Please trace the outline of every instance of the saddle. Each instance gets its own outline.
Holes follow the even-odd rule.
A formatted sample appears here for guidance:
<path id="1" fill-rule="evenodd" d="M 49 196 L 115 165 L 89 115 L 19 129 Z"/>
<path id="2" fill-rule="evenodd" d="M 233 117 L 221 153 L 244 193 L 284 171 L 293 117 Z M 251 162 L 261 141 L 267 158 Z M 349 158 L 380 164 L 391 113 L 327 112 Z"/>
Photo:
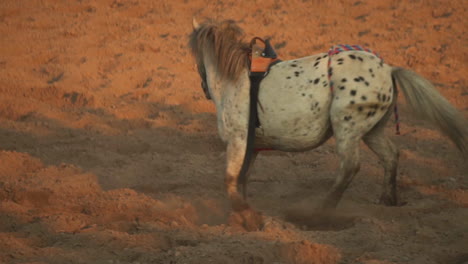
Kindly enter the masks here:
<path id="1" fill-rule="evenodd" d="M 281 62 L 277 57 L 277 55 L 272 46 L 269 39 L 264 40 L 258 37 L 254 37 L 250 43 L 251 52 L 250 57 L 250 74 L 256 75 L 256 73 L 263 73 L 263 74 L 267 73 L 270 67 L 276 63 Z"/>
<path id="2" fill-rule="evenodd" d="M 282 61 L 278 59 L 277 55 L 272 46 L 269 39 L 264 40 L 258 37 L 254 37 L 250 43 L 251 53 L 249 54 L 250 62 L 250 69 L 249 76 L 251 85 L 250 90 L 250 113 L 252 119 L 254 119 L 255 127 L 260 127 L 260 122 L 258 116 L 257 110 L 258 98 L 259 87 L 260 83 L 264 77 L 268 74 L 270 67 L 277 63 Z"/>

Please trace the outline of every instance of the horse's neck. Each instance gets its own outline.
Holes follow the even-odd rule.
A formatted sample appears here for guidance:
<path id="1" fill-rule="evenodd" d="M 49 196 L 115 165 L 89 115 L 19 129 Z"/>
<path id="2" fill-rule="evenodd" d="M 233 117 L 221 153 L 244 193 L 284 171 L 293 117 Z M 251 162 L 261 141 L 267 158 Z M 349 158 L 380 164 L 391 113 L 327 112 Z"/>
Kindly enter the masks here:
<path id="1" fill-rule="evenodd" d="M 227 98 L 237 97 L 239 96 L 241 97 L 249 94 L 250 81 L 248 75 L 248 69 L 245 69 L 245 72 L 242 73 L 240 78 L 236 81 L 228 80 L 219 76 L 218 72 L 213 63 L 212 64 L 209 60 L 205 60 L 205 67 L 207 78 L 208 85 L 211 96 L 216 105 L 222 107 L 223 101 Z"/>
<path id="2" fill-rule="evenodd" d="M 206 74 L 206 80 L 208 87 L 209 93 L 212 100 L 217 104 L 218 103 L 221 96 L 220 90 L 220 86 L 219 82 L 220 82 L 219 78 L 217 77 L 216 70 L 212 63 L 205 59 L 204 65 Z"/>
<path id="3" fill-rule="evenodd" d="M 217 105 L 222 102 L 221 101 L 223 96 L 224 90 L 226 90 L 226 86 L 227 82 L 220 77 L 217 70 L 212 62 L 208 60 L 205 60 L 205 67 L 209 91 L 212 99 Z"/>

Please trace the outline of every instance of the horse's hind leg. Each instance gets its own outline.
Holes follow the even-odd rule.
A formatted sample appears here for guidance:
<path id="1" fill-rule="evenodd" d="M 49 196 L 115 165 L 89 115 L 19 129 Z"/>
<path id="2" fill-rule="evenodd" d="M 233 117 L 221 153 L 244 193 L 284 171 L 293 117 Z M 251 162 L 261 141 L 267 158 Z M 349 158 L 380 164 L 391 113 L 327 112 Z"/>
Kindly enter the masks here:
<path id="1" fill-rule="evenodd" d="M 389 138 L 385 135 L 384 130 L 385 124 L 391 115 L 391 111 L 389 111 L 383 119 L 369 132 L 362 138 L 366 144 L 379 158 L 382 163 L 385 171 L 384 176 L 383 189 L 379 202 L 389 206 L 394 206 L 398 204 L 397 197 L 397 179 L 396 181 L 399 152 L 397 148 Z"/>
<path id="2" fill-rule="evenodd" d="M 335 181 L 334 185 L 327 195 L 322 206 L 322 209 L 332 209 L 336 207 L 342 196 L 344 192 L 352 181 L 352 180 L 359 170 L 360 169 L 359 158 L 359 148 L 360 136 L 352 136 L 346 133 L 342 133 L 335 131 L 336 142 L 337 148 L 337 153 L 340 159 L 340 169 L 339 174 Z"/>

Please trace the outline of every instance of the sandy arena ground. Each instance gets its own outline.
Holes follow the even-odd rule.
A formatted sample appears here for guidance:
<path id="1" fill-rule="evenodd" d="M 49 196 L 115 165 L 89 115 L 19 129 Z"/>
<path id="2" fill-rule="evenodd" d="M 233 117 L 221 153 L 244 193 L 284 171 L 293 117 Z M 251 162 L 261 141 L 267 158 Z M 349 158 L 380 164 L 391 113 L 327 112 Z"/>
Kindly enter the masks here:
<path id="1" fill-rule="evenodd" d="M 376 264 L 459 264 L 468 262 L 468 166 L 454 146 L 436 130 L 411 116 L 401 96 L 402 135 L 396 137 L 393 125 L 389 124 L 388 133 L 400 148 L 399 193 L 404 206 L 387 207 L 377 203 L 383 172 L 376 157 L 363 145 L 361 171 L 347 191 L 334 216 L 324 220 L 312 214 L 313 205 L 332 185 L 338 164 L 333 141 L 307 153 L 268 152 L 260 155 L 254 167 L 249 187 L 249 200 L 266 218 L 265 230 L 249 233 L 229 221 L 230 210 L 224 187 L 225 147 L 217 136 L 214 105 L 204 98 L 194 63 L 187 46 L 193 16 L 236 20 L 245 31 L 247 40 L 254 36 L 271 36 L 281 58 L 290 59 L 325 51 L 332 45 L 341 43 L 366 45 L 379 52 L 388 63 L 412 69 L 434 82 L 439 91 L 467 117 L 468 113 L 468 3 L 464 0 L 317 1 L 313 0 L 214 1 L 188 0 L 74 0 L 1 0 L 0 5 L 0 263 L 69 263 L 260 264 L 353 263 Z"/>

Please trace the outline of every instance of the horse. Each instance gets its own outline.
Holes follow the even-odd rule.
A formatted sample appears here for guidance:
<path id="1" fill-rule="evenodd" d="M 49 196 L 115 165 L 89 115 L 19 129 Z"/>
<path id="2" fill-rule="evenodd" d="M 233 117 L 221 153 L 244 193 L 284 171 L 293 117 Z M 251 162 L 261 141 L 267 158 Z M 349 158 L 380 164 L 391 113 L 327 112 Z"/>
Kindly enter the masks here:
<path id="1" fill-rule="evenodd" d="M 243 42 L 244 32 L 233 20 L 218 21 L 210 20 L 200 24 L 193 18 L 193 30 L 189 36 L 189 47 L 196 63 L 202 87 L 207 99 L 212 99 L 216 107 L 217 125 L 220 138 L 226 143 L 227 158 L 225 180 L 226 188 L 233 212 L 239 216 L 246 230 L 256 230 L 262 227 L 262 215 L 251 208 L 245 197 L 248 170 L 254 162 L 259 149 L 266 148 L 282 151 L 294 152 L 311 150 L 321 145 L 333 136 L 336 141 L 336 152 L 340 160 L 339 171 L 334 183 L 318 207 L 322 210 L 333 210 L 339 202 L 344 192 L 360 169 L 359 146 L 361 139 L 376 154 L 384 168 L 384 179 L 380 200 L 383 205 L 398 206 L 397 191 L 397 172 L 399 152 L 396 146 L 384 132 L 384 128 L 391 116 L 396 105 L 398 92 L 397 87 L 402 91 L 411 110 L 417 116 L 431 123 L 450 139 L 466 158 L 468 151 L 468 127 L 462 114 L 441 95 L 430 81 L 410 70 L 388 65 L 376 54 L 367 50 L 348 50 L 340 52 L 326 52 L 277 63 L 270 67 L 268 74 L 261 80 L 256 101 L 252 100 L 249 76 L 249 62 L 252 50 L 248 43 Z M 254 125 L 256 116 L 261 126 Z M 244 196 L 239 191 L 241 186 L 244 190 Z"/>

